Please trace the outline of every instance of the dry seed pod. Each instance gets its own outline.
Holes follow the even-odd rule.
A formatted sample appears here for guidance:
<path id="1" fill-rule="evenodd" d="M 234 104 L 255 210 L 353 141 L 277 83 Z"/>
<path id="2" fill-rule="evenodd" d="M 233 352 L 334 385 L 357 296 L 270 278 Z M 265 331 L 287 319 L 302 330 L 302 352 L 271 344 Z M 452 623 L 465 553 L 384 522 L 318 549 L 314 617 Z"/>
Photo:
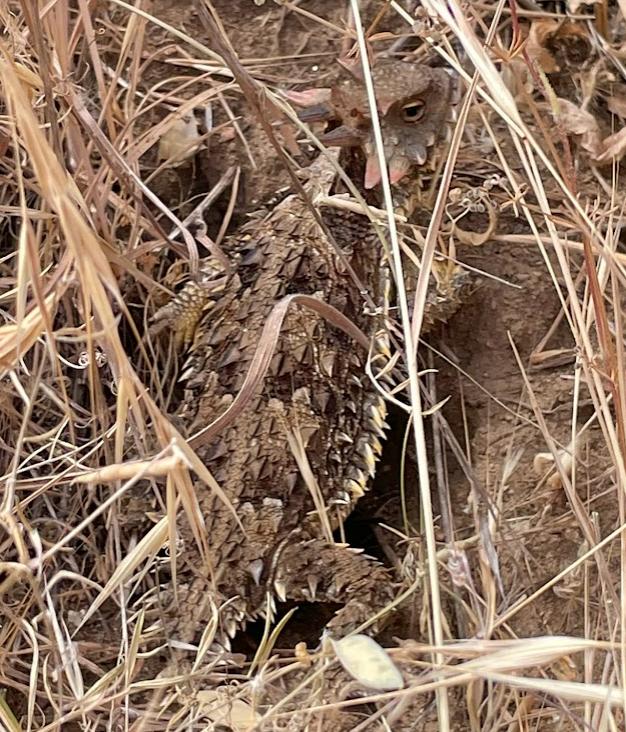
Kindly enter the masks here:
<path id="1" fill-rule="evenodd" d="M 168 160 L 172 166 L 176 166 L 180 165 L 195 154 L 200 146 L 201 138 L 198 129 L 197 122 L 193 114 L 185 117 L 178 119 L 168 128 L 159 140 L 158 154 L 159 160 Z"/>
<path id="2" fill-rule="evenodd" d="M 227 725 L 235 732 L 243 732 L 253 728 L 260 719 L 260 715 L 244 700 L 237 698 L 230 698 L 229 693 L 232 694 L 232 689 L 221 687 L 214 690 L 203 690 L 197 693 L 198 700 L 201 704 L 203 713 L 216 725 Z"/>
<path id="3" fill-rule="evenodd" d="M 384 691 L 396 690 L 402 688 L 404 683 L 400 672 L 384 649 L 370 637 L 362 634 L 357 634 L 331 642 L 338 658 L 345 670 L 359 683 L 369 688 Z"/>

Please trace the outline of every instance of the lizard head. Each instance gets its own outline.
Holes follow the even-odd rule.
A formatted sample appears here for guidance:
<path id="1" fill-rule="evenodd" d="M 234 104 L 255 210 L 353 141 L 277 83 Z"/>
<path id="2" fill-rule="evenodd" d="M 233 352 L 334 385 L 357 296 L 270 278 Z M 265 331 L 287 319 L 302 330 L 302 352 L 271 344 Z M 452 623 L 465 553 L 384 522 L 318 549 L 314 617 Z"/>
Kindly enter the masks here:
<path id="1" fill-rule="evenodd" d="M 392 184 L 397 183 L 415 166 L 423 166 L 429 156 L 429 149 L 444 135 L 452 94 L 452 79 L 445 70 L 391 59 L 378 59 L 371 71 L 383 140 L 384 153 Z M 305 104 L 310 101 L 310 106 L 298 115 L 303 121 L 336 120 L 340 124 L 320 137 L 320 141 L 330 146 L 359 146 L 365 151 L 366 159 L 365 188 L 372 188 L 380 182 L 381 176 L 366 91 L 361 74 L 353 66 L 352 75 L 331 89 L 312 90 L 291 95 L 292 101 Z"/>

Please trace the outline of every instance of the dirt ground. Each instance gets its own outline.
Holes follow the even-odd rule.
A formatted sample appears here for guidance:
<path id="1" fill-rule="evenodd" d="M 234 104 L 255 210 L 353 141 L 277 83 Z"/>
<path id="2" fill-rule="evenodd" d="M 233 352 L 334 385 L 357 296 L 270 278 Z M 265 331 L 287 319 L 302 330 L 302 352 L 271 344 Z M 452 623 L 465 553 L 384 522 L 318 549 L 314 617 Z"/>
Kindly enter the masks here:
<path id="1" fill-rule="evenodd" d="M 620 582 L 619 545 L 610 543 L 598 563 L 591 559 L 552 584 L 553 579 L 590 548 L 578 520 L 582 510 L 591 517 L 598 540 L 613 531 L 620 522 L 615 470 L 580 363 L 581 353 L 562 310 L 568 295 L 553 250 L 542 253 L 503 178 L 503 162 L 487 139 L 480 115 L 474 110 L 470 115 L 450 189 L 477 190 L 487 180 L 499 175 L 501 181 L 484 193 L 498 220 L 484 243 L 472 247 L 457 232 L 455 257 L 471 274 L 471 283 L 453 315 L 426 335 L 419 348 L 420 367 L 436 374 L 428 382 L 431 404 L 444 404 L 425 418 L 439 557 L 445 640 L 505 640 L 557 636 L 615 638 L 616 611 L 598 597 L 612 597 Z M 279 90 L 329 86 L 339 77 L 337 59 L 345 50 L 346 4 L 324 0 L 281 5 L 243 0 L 220 0 L 214 4 L 236 53 L 256 77 Z M 249 149 L 234 131 L 224 107 L 213 105 L 215 134 L 187 164 L 157 173 L 150 187 L 181 217 L 191 210 L 193 199 L 213 186 L 232 164 L 242 167 L 231 231 L 261 206 L 283 195 L 289 180 L 268 139 L 235 89 L 225 94 Z M 393 412 L 392 427 L 374 485 L 346 524 L 347 539 L 396 571 L 405 582 L 423 568 L 425 551 L 415 457 L 410 448 L 404 477 L 410 530 L 407 537 L 401 507 L 401 457 L 407 417 Z M 549 694 L 527 693 L 524 723 L 517 726 L 520 701 L 512 687 L 489 694 L 495 687 L 483 679 L 479 685 L 459 686 L 450 693 L 452 729 L 585 729 L 583 704 L 566 707 Z M 257 623 L 235 637 L 226 667 L 214 666 L 189 683 L 193 675 L 182 661 L 175 681 L 164 692 L 150 685 L 144 701 L 148 724 L 113 713 L 113 729 L 220 729 L 219 724 L 197 718 L 185 728 L 183 718 L 168 717 L 170 726 L 159 726 L 155 709 L 191 689 L 247 685 L 246 669 L 262 641 L 263 623 Z M 378 639 L 414 680 L 426 675 L 425 651 L 410 655 L 411 643 L 429 644 L 428 602 L 423 586 L 398 608 Z M 268 704 L 296 686 L 302 670 L 276 680 L 276 669 L 287 667 L 300 640 L 313 649 L 335 608 L 312 604 L 300 608 L 278 638 L 273 652 L 278 659 L 257 699 Z M 92 683 L 114 668 L 125 623 L 115 600 L 108 600 L 79 635 L 76 650 Z M 150 26 L 144 50 L 156 56 L 144 69 L 141 86 L 166 85 L 170 76 L 201 73 L 166 61 L 180 57 L 166 30 Z M 600 683 L 606 679 L 599 659 L 575 653 L 524 671 L 539 678 Z M 150 14 L 202 41 L 208 42 L 192 3 L 154 0 Z M 432 690 L 394 717 L 393 730 L 439 729 Z M 313 716 L 306 727 L 280 719 L 275 729 L 379 729 L 358 725 L 378 707 L 371 701 L 351 717 Z M 145 518 L 158 504 L 153 493 L 127 501 L 120 523 L 130 543 L 152 524 Z M 546 433 L 558 449 L 570 446 L 573 431 L 580 431 L 570 493 L 553 469 Z M 169 674 L 179 649 L 151 648 L 141 660 L 137 683 Z M 604 195 L 574 139 L 580 197 L 587 204 Z M 570 247 L 565 252 L 582 301 L 589 298 L 582 253 Z M 112 551 L 104 520 L 95 535 L 103 561 L 92 575 L 105 584 Z M 580 243 L 580 233 L 569 226 L 558 200 L 562 193 L 547 181 L 561 237 Z M 22 668 L 19 683 L 8 684 L 11 707 L 26 713 L 27 676 Z M 217 234 L 229 205 L 227 192 L 212 206 L 207 219 L 209 236 Z M 156 279 L 174 255 L 158 252 L 139 266 Z M 560 96 L 577 102 L 575 89 L 562 69 L 550 77 Z M 463 231 L 484 231 L 489 222 L 483 208 L 460 221 Z M 376 33 L 401 32 L 402 23 L 388 12 L 377 25 Z M 73 718 L 62 729 L 105 729 L 105 714 L 84 727 Z M 509 142 L 503 141 L 505 157 L 523 181 L 523 171 Z M 362 2 L 365 26 L 376 18 L 381 3 Z M 155 147 L 140 161 L 144 173 L 157 167 Z M 581 65 L 593 63 L 591 48 L 576 46 Z M 484 111 L 497 133 L 506 136 L 501 121 L 484 106 Z M 33 500 L 30 517 L 44 515 L 47 504 Z M 84 595 L 77 593 L 75 622 L 84 611 Z M 431 213 L 420 211 L 419 230 L 425 232 Z M 138 298 L 134 283 L 127 281 L 125 295 Z M 131 353 L 135 338 L 129 329 L 125 337 Z M 523 111 L 529 125 L 537 125 L 529 110 Z M 328 24 L 316 23 L 305 13 L 313 13 Z M 349 690 L 344 698 L 355 698 L 364 692 Z M 178 399 L 175 386 L 164 402 Z M 118 7 L 110 12 L 113 20 L 124 12 Z M 450 245 L 449 228 L 440 240 Z M 279 615 L 295 607 L 283 603 Z M 165 568 L 168 556 L 158 555 Z M 471 714 L 478 707 L 480 722 Z"/>

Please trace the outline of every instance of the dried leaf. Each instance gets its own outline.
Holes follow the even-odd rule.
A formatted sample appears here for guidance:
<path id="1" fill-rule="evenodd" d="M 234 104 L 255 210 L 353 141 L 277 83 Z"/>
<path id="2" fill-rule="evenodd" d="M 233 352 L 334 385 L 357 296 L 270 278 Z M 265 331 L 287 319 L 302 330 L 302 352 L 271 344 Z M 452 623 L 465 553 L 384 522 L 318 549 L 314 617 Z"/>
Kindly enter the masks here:
<path id="1" fill-rule="evenodd" d="M 572 62 L 587 55 L 590 44 L 587 32 L 582 24 L 570 21 L 548 20 L 542 19 L 532 23 L 526 45 L 526 50 L 531 59 L 547 74 L 558 72 L 562 69 L 554 54 L 554 50 L 561 50 L 566 56 L 568 61 Z"/>
<path id="2" fill-rule="evenodd" d="M 574 134 L 581 135 L 599 130 L 596 118 L 589 112 L 578 107 L 569 100 L 562 98 L 558 98 L 559 110 L 559 118 L 561 123 L 569 134 Z"/>
<path id="3" fill-rule="evenodd" d="M 536 453 L 533 462 L 533 469 L 536 475 L 541 476 L 554 468 L 555 462 L 553 454 L 549 452 Z M 571 477 L 575 462 L 575 457 L 573 453 L 572 444 L 567 448 L 558 450 L 557 455 L 560 467 L 566 477 Z M 555 490 L 562 488 L 561 474 L 559 470 L 555 470 L 547 479 L 546 483 L 550 489 Z"/>
<path id="4" fill-rule="evenodd" d="M 626 127 L 623 127 L 622 129 L 606 138 L 600 144 L 599 151 L 595 158 L 596 162 L 600 164 L 610 163 L 613 160 L 618 160 L 622 158 L 626 151 Z"/>
<path id="5" fill-rule="evenodd" d="M 473 246 L 481 246 L 487 242 L 493 235 L 496 228 L 498 219 L 496 210 L 487 203 L 486 210 L 488 217 L 488 224 L 483 232 L 463 229 L 457 222 L 453 222 L 452 230 L 454 234 L 462 244 Z"/>
<path id="6" fill-rule="evenodd" d="M 610 112 L 622 118 L 626 118 L 626 96 L 612 96 L 607 99 L 607 106 Z"/>
<path id="7" fill-rule="evenodd" d="M 297 129 L 294 125 L 287 123 L 280 125 L 279 130 L 284 145 L 291 155 L 296 156 L 299 152 L 300 148 L 297 142 Z"/>
<path id="8" fill-rule="evenodd" d="M 554 465 L 554 457 L 552 453 L 546 452 L 542 452 L 536 454 L 533 460 L 533 469 L 536 475 L 541 476 Z M 573 468 L 574 460 L 571 452 L 564 450 L 558 450 L 559 459 L 565 472 L 569 476 L 571 473 Z"/>
<path id="9" fill-rule="evenodd" d="M 552 73 L 559 71 L 560 67 L 552 54 L 546 47 L 546 43 L 556 32 L 559 26 L 559 22 L 555 20 L 540 20 L 532 23 L 525 48 L 530 58 L 536 62 L 541 67 L 545 73 Z"/>
<path id="10" fill-rule="evenodd" d="M 261 717 L 247 702 L 238 698 L 230 698 L 233 690 L 226 687 L 219 687 L 213 690 L 203 690 L 198 692 L 197 698 L 200 703 L 202 712 L 216 725 L 224 725 L 230 728 L 235 732 L 245 732 L 251 729 L 257 724 Z"/>
<path id="11" fill-rule="evenodd" d="M 569 100 L 562 98 L 557 99 L 559 109 L 558 116 L 558 121 L 566 133 L 581 136 L 581 146 L 596 158 L 601 149 L 600 132 L 597 120 L 591 113 L 578 107 Z"/>
<path id="12" fill-rule="evenodd" d="M 383 691 L 388 690 L 396 690 L 402 688 L 404 683 L 400 672 L 387 653 L 378 643 L 367 635 L 357 634 L 332 642 L 335 652 L 344 669 L 358 682 L 369 688 Z"/>
<path id="13" fill-rule="evenodd" d="M 518 103 L 525 103 L 526 97 L 532 94 L 534 87 L 533 79 L 527 64 L 522 58 L 515 57 L 507 63 L 502 65 L 501 72 L 502 79 L 506 86 Z"/>
<path id="14" fill-rule="evenodd" d="M 198 128 L 197 120 L 193 114 L 177 119 L 176 119 L 159 140 L 158 156 L 160 160 L 167 160 L 172 165 L 179 165 L 196 153 L 200 146 L 201 137 Z"/>

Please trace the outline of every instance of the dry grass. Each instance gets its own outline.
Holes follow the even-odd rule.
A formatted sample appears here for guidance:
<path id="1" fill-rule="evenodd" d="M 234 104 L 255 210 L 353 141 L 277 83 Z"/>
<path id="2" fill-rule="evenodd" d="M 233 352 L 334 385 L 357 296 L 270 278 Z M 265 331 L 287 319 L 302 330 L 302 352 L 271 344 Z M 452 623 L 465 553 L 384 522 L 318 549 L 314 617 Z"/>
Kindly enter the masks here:
<path id="1" fill-rule="evenodd" d="M 623 4 L 568 2 L 576 43 L 587 43 L 595 62 L 567 73 L 568 102 L 576 102 L 581 116 L 558 117 L 564 105 L 551 80 L 554 24 L 563 20 L 528 3 L 423 0 L 420 57 L 439 55 L 464 80 L 458 122 L 437 186 L 429 227 L 421 235 L 421 268 L 413 303 L 399 286 L 399 320 L 409 381 L 393 397 L 410 415 L 421 490 L 421 531 L 410 525 L 408 510 L 397 549 L 407 582 L 396 604 L 420 596 L 420 636 L 389 650 L 408 682 L 402 690 L 326 700 L 320 684 L 339 672 L 332 651 L 281 650 L 278 636 L 291 614 L 266 629 L 253 660 L 215 653 L 219 611 L 215 607 L 197 647 L 175 639 L 162 642 L 152 579 L 162 567 L 176 585 L 177 521 L 189 520 L 200 548 L 207 548 L 192 473 L 228 502 L 213 478 L 168 418 L 176 356 L 143 334 L 150 317 L 172 290 L 165 271 L 173 259 L 186 260 L 192 272 L 206 249 L 217 255 L 227 224 L 220 226 L 215 244 L 191 226 L 240 172 L 231 167 L 206 199 L 189 201 L 171 160 L 158 159 L 157 149 L 185 160 L 209 143 L 214 157 L 233 139 L 255 164 L 255 152 L 240 124 L 244 97 L 287 164 L 274 123 L 287 108 L 277 90 L 288 83 L 280 65 L 309 59 L 303 52 L 267 59 L 262 51 L 239 65 L 224 35 L 208 46 L 147 11 L 115 0 L 97 6 L 40 5 L 10 3 L 0 8 L 0 183 L 1 187 L 0 470 L 3 489 L 0 507 L 0 726 L 9 730 L 111 729 L 146 730 L 208 729 L 231 709 L 233 729 L 319 729 L 339 729 L 337 710 L 356 710 L 345 729 L 408 729 L 417 708 L 419 728 L 444 730 L 623 729 L 626 710 L 625 587 L 626 386 L 622 312 L 625 259 L 621 247 L 622 206 L 623 42 L 626 29 Z M 500 172 L 496 188 L 465 191 L 502 215 L 514 216 L 525 232 L 499 230 L 489 241 L 540 251 L 544 267 L 534 286 L 553 287 L 562 309 L 532 358 L 522 357 L 512 335 L 509 346 L 518 364 L 519 403 L 506 403 L 457 363 L 459 389 L 479 387 L 493 412 L 486 430 L 488 446 L 501 418 L 509 421 L 505 453 L 473 454 L 465 402 L 460 399 L 466 434 L 453 434 L 439 411 L 444 399 L 417 359 L 430 351 L 413 347 L 421 333 L 431 271 L 436 270 L 440 248 L 463 261 L 463 214 L 450 226 L 455 187 L 463 177 L 463 151 L 481 143 Z M 339 46 L 365 48 L 365 21 L 377 13 L 410 36 L 414 18 L 398 3 L 352 3 L 327 18 L 291 3 L 257 9 L 276 25 L 297 14 L 301 28 L 322 29 Z M 517 577 L 533 578 L 541 563 L 534 546 L 560 533 L 577 538 L 578 556 L 548 565 L 552 576 L 520 588 Z M 534 373 L 548 364 L 573 386 L 557 427 L 547 414 Z M 396 280 L 403 282 L 402 242 L 387 180 L 383 184 Z M 526 620 L 550 612 L 555 596 L 574 618 L 567 636 Z M 461 532 L 447 471 L 454 455 L 469 499 Z M 521 479 L 522 434 L 540 458 L 541 477 Z M 181 120 L 193 112 L 207 121 L 207 130 L 180 141 Z M 147 488 L 140 521 L 133 523 L 132 489 L 140 482 Z M 569 332 L 570 347 L 548 348 L 558 326 Z M 310 469 L 296 433 L 290 439 L 304 469 Z M 268 327 L 276 339 L 287 302 Z M 341 20 L 350 6 L 353 28 L 344 33 Z M 555 492 L 562 496 L 563 510 L 551 513 Z M 212 125 L 212 111 L 218 109 L 224 124 Z M 403 34 L 376 40 L 387 47 Z M 273 344 L 258 356 L 267 364 Z"/>

